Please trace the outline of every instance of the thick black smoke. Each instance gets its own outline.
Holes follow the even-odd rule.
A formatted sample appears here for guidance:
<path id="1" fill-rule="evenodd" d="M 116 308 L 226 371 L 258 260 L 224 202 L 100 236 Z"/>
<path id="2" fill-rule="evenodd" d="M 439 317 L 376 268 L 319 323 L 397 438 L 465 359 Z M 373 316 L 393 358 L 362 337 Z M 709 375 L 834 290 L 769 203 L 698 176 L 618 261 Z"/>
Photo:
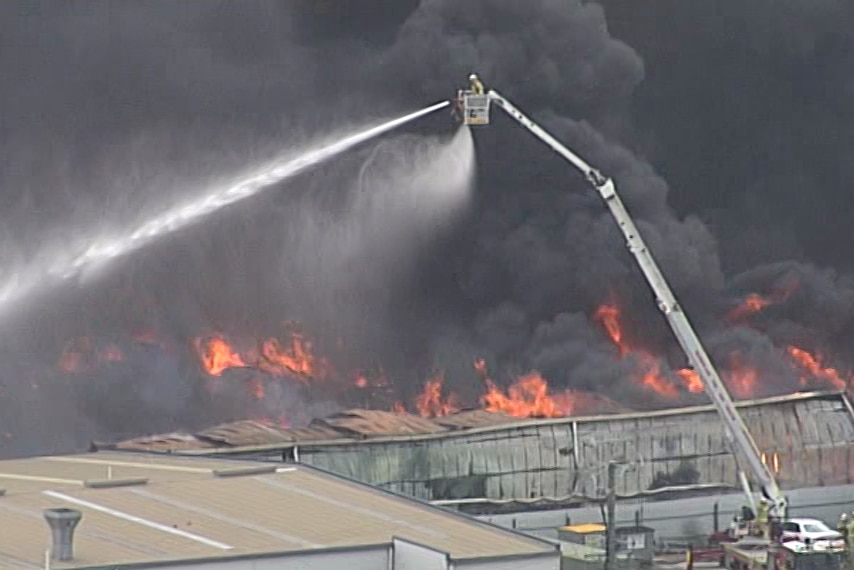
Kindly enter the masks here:
<path id="1" fill-rule="evenodd" d="M 785 351 L 790 344 L 821 353 L 840 369 L 854 365 L 850 345 L 854 291 L 851 275 L 852 148 L 851 7 L 846 2 L 774 3 L 756 1 L 712 8 L 682 3 L 539 1 L 374 0 L 355 4 L 329 1 L 127 2 L 6 2 L 0 6 L 0 262 L 14 268 L 46 250 L 131 223 L 323 135 L 410 111 L 451 95 L 472 69 L 614 179 L 683 304 L 722 367 L 758 366 L 764 393 L 780 393 L 801 385 Z M 604 392 L 635 408 L 667 404 L 634 382 L 638 362 L 621 356 L 591 315 L 604 301 L 618 302 L 628 344 L 665 358 L 672 369 L 686 365 L 608 213 L 578 175 L 515 123 L 496 113 L 493 126 L 475 132 L 478 161 L 476 193 L 465 216 L 409 244 L 405 261 L 363 248 L 334 270 L 305 237 L 307 211 L 335 217 L 377 145 L 372 144 L 140 251 L 102 275 L 28 303 L 0 325 L 0 434 L 9 433 L 3 452 L 18 453 L 76 446 L 88 439 L 198 426 L 247 415 L 277 415 L 247 396 L 248 376 L 220 379 L 219 392 L 208 387 L 191 348 L 192 338 L 216 330 L 242 338 L 276 335 L 286 320 L 299 320 L 342 370 L 364 369 L 393 379 L 400 397 L 410 397 L 429 371 L 440 367 L 453 387 L 472 402 L 481 388 L 471 360 L 485 357 L 499 382 L 536 368 L 555 385 Z M 100 347 L 117 344 L 126 359 L 89 372 L 59 373 L 54 365 L 69 341 L 85 336 Z M 449 138 L 455 130 L 449 116 L 437 115 L 385 143 L 414 150 L 424 136 Z M 726 316 L 750 292 L 780 299 L 762 312 L 734 324 Z M 310 395 L 277 385 L 274 406 L 291 416 Z M 138 342 L 150 330 L 159 345 Z"/>

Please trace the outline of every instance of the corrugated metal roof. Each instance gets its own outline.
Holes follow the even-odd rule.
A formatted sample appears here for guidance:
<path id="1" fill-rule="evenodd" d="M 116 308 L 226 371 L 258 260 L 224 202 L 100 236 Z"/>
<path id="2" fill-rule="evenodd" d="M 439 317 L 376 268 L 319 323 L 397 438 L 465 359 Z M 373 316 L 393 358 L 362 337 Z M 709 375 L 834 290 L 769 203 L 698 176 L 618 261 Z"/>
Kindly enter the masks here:
<path id="1" fill-rule="evenodd" d="M 362 442 L 341 440 L 299 445 L 300 461 L 427 500 L 451 500 L 479 498 L 502 502 L 550 498 L 561 501 L 603 496 L 609 461 L 619 461 L 632 465 L 617 480 L 617 494 L 627 496 L 664 492 L 659 490 L 738 487 L 737 469 L 721 420 L 713 407 L 705 406 L 647 414 L 633 414 L 557 420 L 532 420 L 427 435 L 373 438 Z M 841 393 L 796 395 L 740 404 L 741 413 L 759 448 L 784 488 L 850 483 L 854 473 L 854 418 L 848 400 Z"/>
<path id="2" fill-rule="evenodd" d="M 376 410 L 351 409 L 313 422 L 306 428 L 269 429 L 266 424 L 248 421 L 223 424 L 197 434 L 171 434 L 141 437 L 114 443 L 98 443 L 94 445 L 99 449 L 145 450 L 155 452 L 173 452 L 199 450 L 206 452 L 221 442 L 220 451 L 253 452 L 290 446 L 297 443 L 310 442 L 316 445 L 328 444 L 333 445 L 369 438 L 376 442 L 402 438 L 422 438 L 448 437 L 458 430 L 477 431 L 501 430 L 510 427 L 524 427 L 624 421 L 667 421 L 667 418 L 702 413 L 715 413 L 716 409 L 711 404 L 651 411 L 544 419 L 519 418 L 481 410 L 469 410 L 437 418 L 427 419 L 412 415 Z M 844 401 L 846 406 L 850 405 L 842 392 L 805 392 L 754 400 L 744 400 L 736 403 L 736 407 L 744 411 L 757 407 L 771 407 L 788 403 L 811 401 Z M 262 433 L 266 441 L 255 444 L 238 444 L 242 439 L 261 438 Z M 204 434 L 211 432 L 213 438 L 206 438 Z"/>
<path id="3" fill-rule="evenodd" d="M 114 569 L 133 563 L 234 556 L 328 548 L 388 544 L 394 535 L 447 552 L 456 558 L 552 552 L 549 544 L 303 466 L 273 466 L 270 473 L 218 478 L 214 473 L 256 463 L 114 453 L 0 461 L 0 481 L 12 485 L 0 503 L 0 569 L 42 568 L 50 534 L 42 513 L 45 508 L 61 507 L 79 509 L 84 515 L 75 532 L 75 561 L 55 564 L 57 568 L 76 568 L 107 564 Z M 150 481 L 144 485 L 95 489 L 83 487 L 82 481 L 103 476 L 108 468 L 114 476 L 142 475 Z"/>
<path id="4" fill-rule="evenodd" d="M 147 451 L 170 452 L 184 450 L 203 449 L 217 447 L 217 444 L 199 439 L 195 435 L 183 433 L 171 433 L 165 434 L 137 437 L 123 442 L 117 446 L 124 450 L 131 451 Z M 101 449 L 116 448 L 114 444 L 95 443 L 94 447 Z"/>
<path id="5" fill-rule="evenodd" d="M 329 427 L 339 432 L 362 437 L 381 435 L 405 435 L 443 432 L 447 429 L 430 420 L 409 414 L 374 410 L 353 409 L 334 414 L 323 419 L 313 421 L 311 425 Z"/>
<path id="6" fill-rule="evenodd" d="M 329 426 L 314 424 L 309 426 L 300 428 L 290 428 L 285 431 L 285 436 L 295 442 L 308 442 L 329 440 L 341 437 L 341 433 L 337 430 Z"/>
<path id="7" fill-rule="evenodd" d="M 631 462 L 632 468 L 619 477 L 617 492 L 621 496 L 642 496 L 665 489 L 720 488 L 738 486 L 737 469 L 720 419 L 713 405 L 650 412 L 575 418 L 503 421 L 492 423 L 486 413 L 466 412 L 457 416 L 406 423 L 373 421 L 379 416 L 396 416 L 387 412 L 314 423 L 332 430 L 326 439 L 284 441 L 268 444 L 172 451 L 181 454 L 214 455 L 233 453 L 280 461 L 283 450 L 298 446 L 299 461 L 375 485 L 426 500 L 447 501 L 478 499 L 499 502 L 529 502 L 581 500 L 602 495 L 608 461 Z M 737 403 L 741 414 L 783 488 L 851 483 L 854 476 L 854 412 L 843 393 L 805 393 Z M 441 430 L 416 433 L 426 423 Z"/>
<path id="8" fill-rule="evenodd" d="M 489 412 L 485 410 L 480 409 L 476 410 L 467 410 L 445 416 L 435 418 L 431 421 L 441 426 L 451 429 L 466 429 L 502 425 L 518 421 L 519 418 L 498 412 Z"/>
<path id="9" fill-rule="evenodd" d="M 226 445 L 233 446 L 265 444 L 293 440 L 287 436 L 286 429 L 251 420 L 245 420 L 216 426 L 197 433 L 198 438 L 210 441 L 216 445 Z"/>

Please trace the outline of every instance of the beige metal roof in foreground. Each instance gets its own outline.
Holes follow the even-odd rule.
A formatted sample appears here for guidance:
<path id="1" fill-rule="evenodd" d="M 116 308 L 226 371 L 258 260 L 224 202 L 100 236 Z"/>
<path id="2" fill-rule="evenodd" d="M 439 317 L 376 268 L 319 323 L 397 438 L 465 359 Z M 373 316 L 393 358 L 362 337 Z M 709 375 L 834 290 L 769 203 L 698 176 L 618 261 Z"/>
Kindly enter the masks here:
<path id="1" fill-rule="evenodd" d="M 75 534 L 73 563 L 53 562 L 54 569 L 213 557 L 386 544 L 396 536 L 448 552 L 454 559 L 548 552 L 554 549 L 549 544 L 304 466 L 156 456 L 128 453 L 97 453 L 21 460 L 0 461 L 0 487 L 6 490 L 0 501 L 0 569 L 42 568 L 51 537 L 42 513 L 44 508 L 63 507 L 78 509 L 84 514 Z"/>

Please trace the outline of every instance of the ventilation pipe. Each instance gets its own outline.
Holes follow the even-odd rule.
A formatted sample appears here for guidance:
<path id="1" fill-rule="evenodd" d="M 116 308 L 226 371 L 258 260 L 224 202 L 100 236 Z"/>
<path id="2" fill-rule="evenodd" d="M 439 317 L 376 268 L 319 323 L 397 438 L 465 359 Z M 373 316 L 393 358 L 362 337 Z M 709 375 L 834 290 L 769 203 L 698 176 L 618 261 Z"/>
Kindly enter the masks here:
<path id="1" fill-rule="evenodd" d="M 69 561 L 73 559 L 73 536 L 75 528 L 81 520 L 82 516 L 81 512 L 75 509 L 61 508 L 44 509 L 44 516 L 51 529 L 52 539 L 51 557 L 55 560 L 62 561 Z"/>

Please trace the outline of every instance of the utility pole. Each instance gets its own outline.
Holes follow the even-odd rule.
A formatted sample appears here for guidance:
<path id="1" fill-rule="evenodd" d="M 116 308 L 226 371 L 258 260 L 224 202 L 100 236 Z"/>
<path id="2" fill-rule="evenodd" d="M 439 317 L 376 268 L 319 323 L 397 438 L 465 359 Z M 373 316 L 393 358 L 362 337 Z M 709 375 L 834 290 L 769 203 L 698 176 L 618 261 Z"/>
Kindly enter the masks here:
<path id="1" fill-rule="evenodd" d="M 618 464 L 614 461 L 608 462 L 607 481 L 607 490 L 606 507 L 607 511 L 606 530 L 606 551 L 605 570 L 615 570 L 616 534 L 616 522 L 615 518 L 616 502 L 616 473 Z"/>

